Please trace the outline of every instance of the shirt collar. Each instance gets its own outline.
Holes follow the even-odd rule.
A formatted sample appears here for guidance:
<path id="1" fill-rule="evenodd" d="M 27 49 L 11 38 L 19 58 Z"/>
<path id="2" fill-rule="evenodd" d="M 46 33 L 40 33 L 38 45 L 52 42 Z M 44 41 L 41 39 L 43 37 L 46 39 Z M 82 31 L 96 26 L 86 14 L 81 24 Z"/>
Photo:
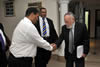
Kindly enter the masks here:
<path id="1" fill-rule="evenodd" d="M 42 21 L 43 19 L 40 15 L 39 17 Z M 44 17 L 44 19 L 45 21 L 46 17 Z"/>
<path id="2" fill-rule="evenodd" d="M 25 20 L 28 22 L 32 23 L 32 21 L 26 17 L 24 17 L 24 21 Z"/>
<path id="3" fill-rule="evenodd" d="M 72 25 L 72 29 L 74 29 L 75 25 L 75 21 Z"/>

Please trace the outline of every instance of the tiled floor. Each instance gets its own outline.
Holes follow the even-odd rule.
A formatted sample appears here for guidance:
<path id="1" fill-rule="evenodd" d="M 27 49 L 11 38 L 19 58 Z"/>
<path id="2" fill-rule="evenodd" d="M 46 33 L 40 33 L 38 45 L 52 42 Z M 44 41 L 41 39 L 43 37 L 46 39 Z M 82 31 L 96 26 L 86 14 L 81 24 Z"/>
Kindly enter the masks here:
<path id="1" fill-rule="evenodd" d="M 86 63 L 85 67 L 100 67 L 100 40 L 91 40 L 90 44 L 91 46 L 90 52 L 86 59 Z M 65 62 L 60 62 L 56 60 L 52 59 L 51 59 L 48 65 L 48 67 L 65 67 Z"/>

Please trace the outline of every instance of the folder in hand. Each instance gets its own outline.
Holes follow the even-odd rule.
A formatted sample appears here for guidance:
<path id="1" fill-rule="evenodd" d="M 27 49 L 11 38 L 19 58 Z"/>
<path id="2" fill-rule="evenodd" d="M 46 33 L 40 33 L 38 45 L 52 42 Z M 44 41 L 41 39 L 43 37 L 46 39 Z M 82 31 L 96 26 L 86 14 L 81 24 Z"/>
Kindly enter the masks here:
<path id="1" fill-rule="evenodd" d="M 83 45 L 79 45 L 78 47 L 77 45 L 77 58 L 81 58 L 83 54 Z"/>

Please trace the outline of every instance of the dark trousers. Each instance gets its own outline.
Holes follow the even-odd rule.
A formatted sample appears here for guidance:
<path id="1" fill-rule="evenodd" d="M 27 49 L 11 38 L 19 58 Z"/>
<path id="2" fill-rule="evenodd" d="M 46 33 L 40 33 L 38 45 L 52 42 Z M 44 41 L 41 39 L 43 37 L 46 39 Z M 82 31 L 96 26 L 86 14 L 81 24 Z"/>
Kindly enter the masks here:
<path id="1" fill-rule="evenodd" d="M 35 58 L 35 67 L 47 67 L 47 65 L 51 57 L 51 52 L 41 48 L 38 48 L 36 57 Z"/>
<path id="2" fill-rule="evenodd" d="M 0 67 L 7 67 L 7 59 L 6 54 L 3 50 L 2 53 L 0 50 Z"/>
<path id="3" fill-rule="evenodd" d="M 76 58 L 76 56 L 71 54 L 67 57 L 66 62 L 66 67 L 74 67 L 74 63 L 75 63 L 75 67 L 84 67 L 85 66 L 85 62 L 84 58 Z"/>
<path id="4" fill-rule="evenodd" d="M 0 67 L 7 67 L 7 60 L 6 55 L 2 55 L 4 56 L 0 59 Z M 0 55 L 0 57 L 1 57 L 1 56 Z"/>
<path id="5" fill-rule="evenodd" d="M 4 63 L 0 63 L 0 67 L 7 67 L 7 65 L 4 61 Z"/>
<path id="6" fill-rule="evenodd" d="M 11 53 L 8 60 L 8 67 L 32 67 L 32 59 L 33 61 L 32 57 L 22 57 L 18 58 L 14 57 Z"/>

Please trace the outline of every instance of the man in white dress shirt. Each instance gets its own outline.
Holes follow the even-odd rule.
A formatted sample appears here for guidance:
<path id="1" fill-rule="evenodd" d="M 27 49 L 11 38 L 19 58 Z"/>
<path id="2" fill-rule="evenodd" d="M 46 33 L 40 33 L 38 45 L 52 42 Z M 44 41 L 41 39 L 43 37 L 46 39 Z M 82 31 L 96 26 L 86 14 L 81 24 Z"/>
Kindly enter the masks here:
<path id="1" fill-rule="evenodd" d="M 53 47 L 46 41 L 40 36 L 37 30 L 34 25 L 36 22 L 38 18 L 38 10 L 35 8 L 31 8 L 33 7 L 27 9 L 25 17 L 21 20 L 15 29 L 13 34 L 12 43 L 10 47 L 10 54 L 9 58 L 8 67 L 32 67 L 32 61 L 35 56 L 36 56 L 36 53 L 37 49 L 36 51 L 37 46 L 40 47 L 44 48 L 44 49 L 52 51 L 53 49 Z"/>

